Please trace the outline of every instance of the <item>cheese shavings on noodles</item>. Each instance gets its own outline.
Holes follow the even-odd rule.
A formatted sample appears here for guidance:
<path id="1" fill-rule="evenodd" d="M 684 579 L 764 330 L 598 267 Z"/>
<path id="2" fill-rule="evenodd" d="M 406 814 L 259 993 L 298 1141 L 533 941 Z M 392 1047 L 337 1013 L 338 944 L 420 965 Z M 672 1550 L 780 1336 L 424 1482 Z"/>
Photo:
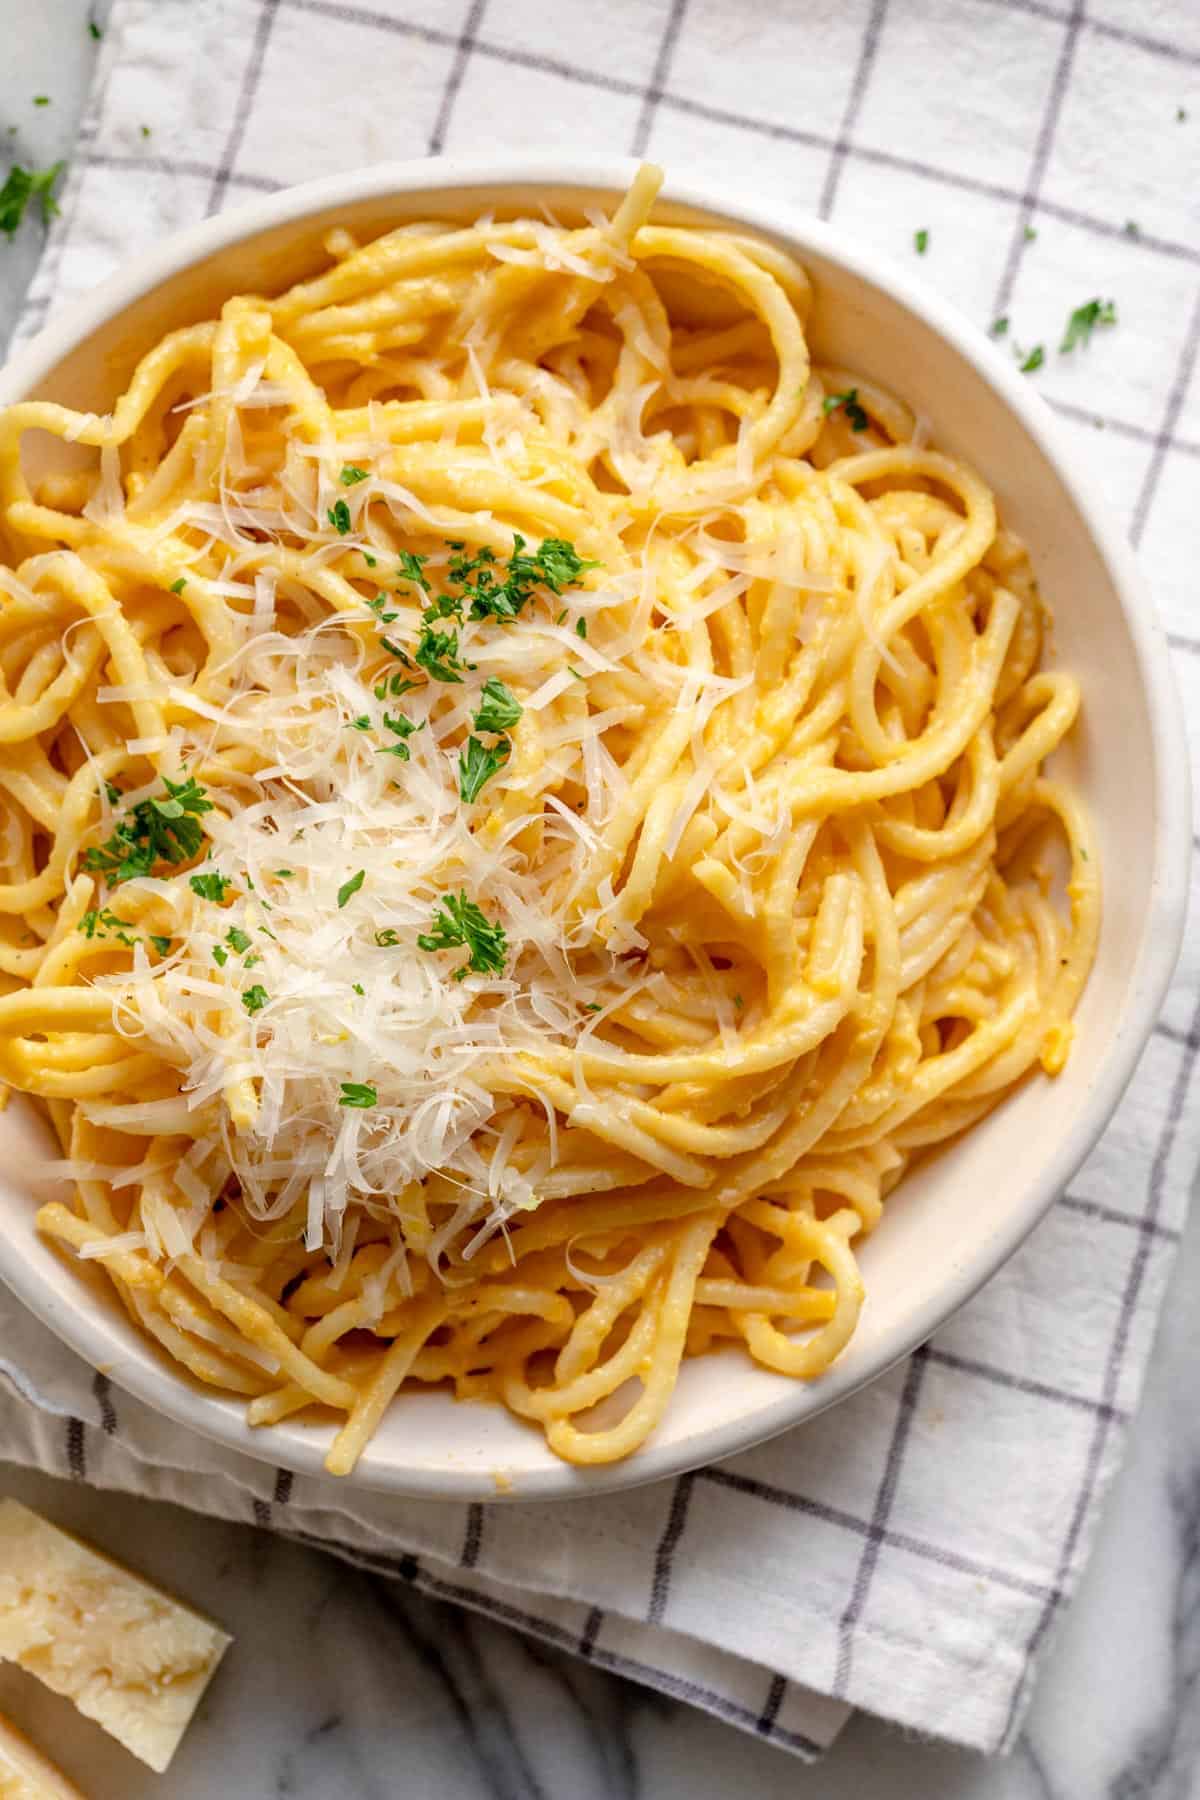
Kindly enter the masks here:
<path id="1" fill-rule="evenodd" d="M 1077 715 L 1076 682 L 1043 664 L 1045 616 L 1028 559 L 976 472 L 936 449 L 929 419 L 853 372 L 811 360 L 807 276 L 782 250 L 726 229 L 656 223 L 657 170 L 644 168 L 610 217 L 410 221 L 367 245 L 332 233 L 329 266 L 279 296 L 241 296 L 151 345 L 104 415 L 31 399 L 0 413 L 0 1079 L 42 1105 L 61 1143 L 39 1229 L 101 1272 L 136 1322 L 196 1379 L 242 1399 L 260 1428 L 300 1413 L 337 1424 L 326 1467 L 349 1473 L 391 1404 L 422 1383 L 505 1404 L 565 1459 L 592 1464 L 633 1454 L 663 1416 L 683 1357 L 725 1347 L 801 1379 L 817 1379 L 850 1342 L 864 1297 L 855 1253 L 913 1158 L 970 1126 L 1034 1069 L 1062 1069 L 1099 925 L 1098 861 L 1088 817 L 1044 765 Z M 74 447 L 33 481 L 20 454 L 28 432 Z"/>

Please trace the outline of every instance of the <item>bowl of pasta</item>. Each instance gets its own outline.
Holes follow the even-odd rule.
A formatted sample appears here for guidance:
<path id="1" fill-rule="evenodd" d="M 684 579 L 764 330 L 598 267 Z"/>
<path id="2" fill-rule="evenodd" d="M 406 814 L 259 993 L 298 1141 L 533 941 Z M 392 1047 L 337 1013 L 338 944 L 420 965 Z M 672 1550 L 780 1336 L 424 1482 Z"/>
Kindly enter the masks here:
<path id="1" fill-rule="evenodd" d="M 0 375 L 0 887 L 1 1275 L 13 1294 L 114 1383 L 198 1432 L 291 1469 L 429 1497 L 568 1496 L 647 1480 L 730 1453 L 813 1415 L 913 1350 L 1014 1252 L 1097 1139 L 1143 1048 L 1176 958 L 1190 844 L 1184 750 L 1164 646 L 1121 534 L 1076 470 L 1049 413 L 982 335 L 913 281 L 818 221 L 631 165 L 522 158 L 386 166 L 292 190 L 183 232 L 64 313 Z"/>

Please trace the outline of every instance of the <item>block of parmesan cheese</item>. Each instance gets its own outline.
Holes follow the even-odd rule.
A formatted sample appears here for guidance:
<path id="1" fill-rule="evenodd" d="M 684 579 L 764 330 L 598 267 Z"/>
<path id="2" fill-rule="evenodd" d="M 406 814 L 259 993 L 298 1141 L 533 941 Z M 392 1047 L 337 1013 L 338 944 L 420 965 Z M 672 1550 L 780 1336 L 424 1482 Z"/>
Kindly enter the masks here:
<path id="1" fill-rule="evenodd" d="M 230 1639 L 217 1626 L 15 1501 L 0 1501 L 0 1658 L 19 1664 L 90 1717 L 156 1771 L 165 1770 Z"/>
<path id="2" fill-rule="evenodd" d="M 84 1800 L 79 1790 L 60 1773 L 8 1720 L 0 1716 L 0 1800 Z"/>

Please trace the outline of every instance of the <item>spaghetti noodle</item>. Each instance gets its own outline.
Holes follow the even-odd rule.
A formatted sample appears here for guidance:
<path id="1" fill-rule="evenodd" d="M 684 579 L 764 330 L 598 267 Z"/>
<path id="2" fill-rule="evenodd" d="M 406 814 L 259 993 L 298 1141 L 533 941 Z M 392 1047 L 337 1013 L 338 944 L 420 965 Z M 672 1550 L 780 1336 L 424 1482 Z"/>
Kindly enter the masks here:
<path id="1" fill-rule="evenodd" d="M 732 1342 L 768 1368 L 815 1378 L 851 1339 L 864 1297 L 855 1252 L 914 1155 L 970 1127 L 1034 1066 L 1061 1068 L 1098 932 L 1097 860 L 1088 818 L 1042 765 L 1076 718 L 1077 683 L 1040 665 L 1046 621 L 1028 561 L 977 473 L 923 442 L 908 407 L 867 380 L 809 361 L 805 272 L 781 250 L 735 231 L 653 223 L 657 173 L 645 168 L 611 218 L 409 223 L 366 245 L 334 232 L 325 269 L 277 298 L 241 296 L 151 348 L 108 417 L 31 399 L 0 414 L 1 1079 L 40 1100 L 58 1132 L 74 1199 L 41 1208 L 41 1231 L 103 1269 L 132 1318 L 196 1379 L 244 1400 L 258 1426 L 316 1407 L 339 1419 L 328 1469 L 349 1472 L 398 1391 L 425 1382 L 501 1401 L 575 1463 L 625 1457 L 655 1429 L 685 1356 Z M 87 462 L 30 480 L 21 456 L 28 433 L 51 433 Z M 1056 838 L 1071 860 L 1064 905 L 1045 852 Z"/>

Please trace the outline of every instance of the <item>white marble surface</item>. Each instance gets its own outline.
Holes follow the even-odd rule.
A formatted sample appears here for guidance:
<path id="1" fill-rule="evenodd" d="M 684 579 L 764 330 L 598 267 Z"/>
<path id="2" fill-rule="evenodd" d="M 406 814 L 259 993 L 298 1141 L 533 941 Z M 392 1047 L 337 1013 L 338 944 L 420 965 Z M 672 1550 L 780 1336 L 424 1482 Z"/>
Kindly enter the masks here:
<path id="1" fill-rule="evenodd" d="M 29 169 L 41 169 L 69 155 L 99 46 L 89 32 L 89 19 L 102 20 L 105 7 L 82 0 L 0 0 L 0 182 L 14 160 Z M 19 233 L 11 241 L 0 234 L 0 353 L 6 343 L 40 252 L 44 232 L 39 205 L 33 204 Z M 46 95 L 49 105 L 35 106 L 34 96 Z"/>
<path id="2" fill-rule="evenodd" d="M 168 1778 L 157 1778 L 20 1672 L 0 1667 L 0 1706 L 53 1753 L 93 1800 L 135 1800 L 168 1793 L 172 1800 L 424 1800 L 618 1800 L 710 1800 L 740 1792 L 764 1800 L 1094 1800 L 1185 1800 L 1200 1794 L 1200 1329 L 1200 1216 L 1195 1217 L 1179 1262 L 1143 1408 L 1078 1599 L 1048 1653 L 1027 1728 L 1013 1757 L 997 1762 L 911 1740 L 873 1720 L 856 1718 L 823 1765 L 814 1770 L 727 1727 L 519 1637 L 251 1529 L 0 1469 L 0 1490 L 25 1498 L 216 1615 L 237 1639 Z M 35 167 L 67 154 L 94 53 L 85 0 L 0 0 L 0 177 L 13 157 Z M 5 339 L 40 246 L 40 224 L 31 221 L 12 245 L 0 238 L 0 345 Z"/>

